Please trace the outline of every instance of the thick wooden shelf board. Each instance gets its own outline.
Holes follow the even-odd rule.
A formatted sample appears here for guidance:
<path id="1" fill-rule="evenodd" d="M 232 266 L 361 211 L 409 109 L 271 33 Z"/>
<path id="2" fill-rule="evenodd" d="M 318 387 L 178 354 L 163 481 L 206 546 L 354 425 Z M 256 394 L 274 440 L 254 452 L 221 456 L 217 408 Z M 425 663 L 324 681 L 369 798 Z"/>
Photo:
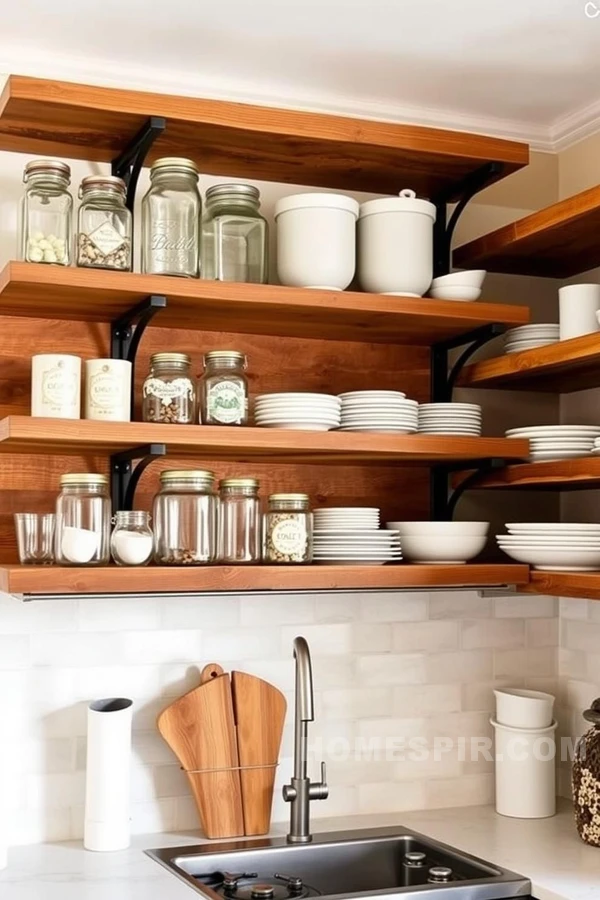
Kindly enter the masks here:
<path id="1" fill-rule="evenodd" d="M 404 563 L 381 566 L 301 566 L 207 567 L 81 568 L 6 566 L 0 569 L 0 591 L 14 594 L 64 594 L 176 592 L 265 591 L 349 589 L 400 589 L 435 587 L 464 587 L 524 584 L 528 582 L 528 567 L 523 565 L 479 564 L 460 566 L 444 566 L 412 565 Z"/>
<path id="2" fill-rule="evenodd" d="M 271 285 L 240 284 L 44 265 L 12 261 L 0 272 L 0 315 L 100 322 L 112 322 L 151 294 L 165 294 L 168 306 L 152 320 L 157 327 L 210 331 L 233 331 L 241 333 L 380 343 L 401 343 L 407 341 L 425 345 L 464 333 L 490 322 L 500 322 L 510 326 L 525 324 L 530 320 L 527 307 L 490 303 L 473 303 L 392 297 L 363 293 L 300 289 Z"/>
<path id="3" fill-rule="evenodd" d="M 0 101 L 0 149 L 106 162 L 119 155 L 151 115 L 166 117 L 168 126 L 149 152 L 148 163 L 161 156 L 183 156 L 194 159 L 203 173 L 324 187 L 394 194 L 406 186 L 430 197 L 452 188 L 457 182 L 490 161 L 504 164 L 494 181 L 528 164 L 529 153 L 527 144 L 486 136 L 408 125 L 218 101 L 75 84 L 13 75 L 9 78 Z"/>
<path id="4" fill-rule="evenodd" d="M 600 187 L 593 187 L 457 248 L 453 256 L 454 265 L 461 268 L 483 268 L 495 272 L 562 278 L 567 278 L 600 265 L 600 242 L 597 237 L 600 230 Z"/>
<path id="5" fill-rule="evenodd" d="M 510 465 L 481 479 L 472 489 L 493 489 L 500 488 L 550 490 L 582 490 L 600 487 L 600 457 L 591 456 L 571 459 Z"/>
<path id="6" fill-rule="evenodd" d="M 518 586 L 519 592 L 534 593 L 553 596 L 562 596 L 593 600 L 600 600 L 600 570 L 596 572 L 548 572 L 531 570 L 530 583 Z"/>
<path id="7" fill-rule="evenodd" d="M 481 361 L 465 367 L 460 379 L 460 385 L 466 387 L 517 389 L 556 393 L 566 393 L 600 386 L 600 333 L 594 333 L 517 353 L 509 354 Z"/>
<path id="8" fill-rule="evenodd" d="M 190 426 L 132 422 L 124 423 L 35 418 L 24 416 L 11 416 L 0 420 L 0 452 L 12 453 L 81 455 L 110 454 L 151 443 L 166 443 L 171 457 L 180 458 L 288 463 L 351 464 L 417 464 L 426 465 L 445 461 L 477 459 L 492 457 L 522 458 L 528 454 L 529 442 L 502 438 L 478 438 L 425 435 L 397 435 L 330 432 L 312 432 L 249 427 Z"/>

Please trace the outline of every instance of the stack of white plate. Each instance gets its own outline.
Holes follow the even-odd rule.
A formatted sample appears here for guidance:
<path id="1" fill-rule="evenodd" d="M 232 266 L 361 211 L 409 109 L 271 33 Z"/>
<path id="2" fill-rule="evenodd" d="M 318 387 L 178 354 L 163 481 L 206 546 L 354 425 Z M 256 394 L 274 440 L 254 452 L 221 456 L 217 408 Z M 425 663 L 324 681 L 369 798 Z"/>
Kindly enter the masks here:
<path id="1" fill-rule="evenodd" d="M 256 398 L 254 415 L 256 426 L 297 430 L 326 431 L 337 428 L 340 423 L 341 403 L 337 396 L 319 393 L 276 393 L 261 395 Z"/>
<path id="2" fill-rule="evenodd" d="M 506 353 L 514 353 L 559 342 L 559 324 L 532 324 L 511 329 L 504 334 L 504 345 Z"/>
<path id="3" fill-rule="evenodd" d="M 496 536 L 499 547 L 514 560 L 531 565 L 535 568 L 551 571 L 591 571 L 600 568 L 600 524 L 576 523 L 510 523 L 506 525 L 509 534 Z"/>
<path id="4" fill-rule="evenodd" d="M 594 443 L 592 451 L 592 455 L 596 456 L 600 455 L 600 437 L 599 437 L 594 440 Z"/>
<path id="5" fill-rule="evenodd" d="M 315 563 L 334 565 L 382 565 L 389 562 L 402 560 L 398 531 L 379 531 L 380 512 L 378 508 L 347 507 L 316 510 L 314 516 L 313 556 Z"/>
<path id="6" fill-rule="evenodd" d="M 417 416 L 418 402 L 407 399 L 404 393 L 390 390 L 354 391 L 341 394 L 341 430 L 348 431 L 405 434 L 417 432 Z"/>
<path id="7" fill-rule="evenodd" d="M 466 403 L 427 403 L 418 405 L 418 427 L 419 433 L 430 434 L 447 434 L 461 436 L 481 436 L 482 422 L 481 405 Z"/>
<path id="8" fill-rule="evenodd" d="M 591 454 L 594 449 L 596 439 L 600 437 L 600 426 L 568 425 L 554 425 L 552 426 L 537 426 L 514 428 L 506 431 L 506 437 L 513 438 L 528 439 L 530 443 L 530 458 L 532 462 L 575 458 Z"/>

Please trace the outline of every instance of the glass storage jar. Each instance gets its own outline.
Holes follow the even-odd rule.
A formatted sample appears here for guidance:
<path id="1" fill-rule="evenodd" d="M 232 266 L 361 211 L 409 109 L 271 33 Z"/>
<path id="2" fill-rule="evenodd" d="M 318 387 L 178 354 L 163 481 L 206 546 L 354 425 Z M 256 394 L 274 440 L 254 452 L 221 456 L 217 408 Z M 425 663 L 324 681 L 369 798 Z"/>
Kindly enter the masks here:
<path id="1" fill-rule="evenodd" d="M 150 527 L 150 514 L 145 511 L 117 511 L 114 518 L 114 528 L 111 536 L 110 547 L 113 560 L 117 565 L 126 566 L 145 566 L 152 557 L 153 549 L 153 533 Z"/>
<path id="2" fill-rule="evenodd" d="M 221 480 L 219 486 L 219 557 L 221 561 L 235 564 L 246 563 L 255 563 L 260 561 L 262 540 L 260 503 L 258 495 L 259 483 L 257 479 L 249 477 L 235 477 Z"/>
<path id="3" fill-rule="evenodd" d="M 142 202 L 142 273 L 189 277 L 199 277 L 199 261 L 201 200 L 198 188 L 198 169 L 191 160 L 176 158 L 163 158 L 156 161 L 151 168 L 150 175 L 151 185 Z"/>
<path id="4" fill-rule="evenodd" d="M 63 475 L 60 479 L 61 490 L 56 503 L 55 560 L 60 566 L 95 566 L 108 564 L 110 557 L 110 547 L 111 505 L 108 490 L 109 479 L 106 475 L 80 473 Z"/>
<path id="5" fill-rule="evenodd" d="M 200 565 L 215 562 L 217 555 L 218 544 L 217 525 L 218 500 L 213 491 L 214 473 L 204 470 L 168 470 L 160 473 L 161 491 L 155 496 L 153 515 L 155 538 L 155 562 L 161 565 Z"/>
<path id="6" fill-rule="evenodd" d="M 72 253 L 72 234 L 73 200 L 69 190 L 71 171 L 66 163 L 48 160 L 32 160 L 25 166 L 23 178 L 26 188 L 21 201 L 20 214 L 20 242 L 19 255 L 24 261 L 64 265 L 70 265 Z"/>
<path id="7" fill-rule="evenodd" d="M 196 383 L 191 374 L 191 359 L 186 353 L 164 353 L 152 354 L 149 374 L 143 384 L 142 415 L 143 421 L 171 424 L 193 424 L 196 420 Z"/>
<path id="8" fill-rule="evenodd" d="M 126 184 L 121 178 L 110 176 L 88 176 L 82 180 L 79 191 L 79 196 L 82 201 L 78 214 L 77 257 L 77 266 L 124 270 L 129 271 L 132 266 L 132 214 L 125 204 L 126 196 Z"/>
<path id="9" fill-rule="evenodd" d="M 313 518 L 308 495 L 300 493 L 282 494 L 272 494 L 269 498 L 269 509 L 265 516 L 265 543 L 264 558 L 266 562 L 281 564 L 304 564 L 312 562 L 312 544 Z"/>
<path id="10" fill-rule="evenodd" d="M 205 197 L 206 208 L 202 221 L 201 255 L 202 259 L 201 272 L 202 278 L 243 283 L 266 283 L 268 274 L 267 260 L 268 244 L 268 223 L 260 213 L 260 193 L 256 187 L 246 184 L 218 184 L 207 189 Z"/>
<path id="11" fill-rule="evenodd" d="M 199 395 L 201 406 L 199 420 L 203 424 L 224 425 L 246 425 L 248 421 L 248 380 L 245 374 L 247 363 L 245 354 L 231 350 L 218 350 L 207 353 L 204 358 L 204 374 L 200 380 Z"/>

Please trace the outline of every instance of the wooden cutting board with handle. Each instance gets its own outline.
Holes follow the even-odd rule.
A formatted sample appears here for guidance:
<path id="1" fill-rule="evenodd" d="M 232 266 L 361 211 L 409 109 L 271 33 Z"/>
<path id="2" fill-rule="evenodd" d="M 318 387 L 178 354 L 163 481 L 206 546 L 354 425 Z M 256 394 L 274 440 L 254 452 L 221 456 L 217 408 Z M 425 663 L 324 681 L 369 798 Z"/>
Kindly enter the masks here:
<path id="1" fill-rule="evenodd" d="M 202 671 L 200 685 L 176 700 L 159 715 L 157 722 L 160 733 L 178 758 L 187 775 L 199 812 L 205 834 L 211 839 L 244 835 L 244 822 L 238 753 L 230 676 L 217 664 L 209 664 Z"/>
<path id="2" fill-rule="evenodd" d="M 241 768 L 240 772 L 245 835 L 255 835 L 268 833 L 270 825 L 273 791 L 287 704 L 284 696 L 277 688 L 258 677 L 235 671 L 231 673 L 234 711 L 237 728 L 238 754 Z M 247 766 L 256 766 L 257 768 L 243 769 Z"/>

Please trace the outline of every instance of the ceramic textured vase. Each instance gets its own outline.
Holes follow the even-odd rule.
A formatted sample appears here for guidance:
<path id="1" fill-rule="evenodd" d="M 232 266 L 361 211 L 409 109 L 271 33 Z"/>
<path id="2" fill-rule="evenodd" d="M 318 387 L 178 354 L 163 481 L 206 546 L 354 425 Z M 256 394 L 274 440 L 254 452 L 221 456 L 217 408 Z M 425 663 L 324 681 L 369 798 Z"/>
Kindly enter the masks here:
<path id="1" fill-rule="evenodd" d="M 576 821 L 579 834 L 583 841 L 592 846 L 600 847 L 600 698 L 594 701 L 591 708 L 583 713 L 585 719 L 592 723 L 592 728 L 582 737 L 577 746 L 573 767 L 573 793 Z"/>

